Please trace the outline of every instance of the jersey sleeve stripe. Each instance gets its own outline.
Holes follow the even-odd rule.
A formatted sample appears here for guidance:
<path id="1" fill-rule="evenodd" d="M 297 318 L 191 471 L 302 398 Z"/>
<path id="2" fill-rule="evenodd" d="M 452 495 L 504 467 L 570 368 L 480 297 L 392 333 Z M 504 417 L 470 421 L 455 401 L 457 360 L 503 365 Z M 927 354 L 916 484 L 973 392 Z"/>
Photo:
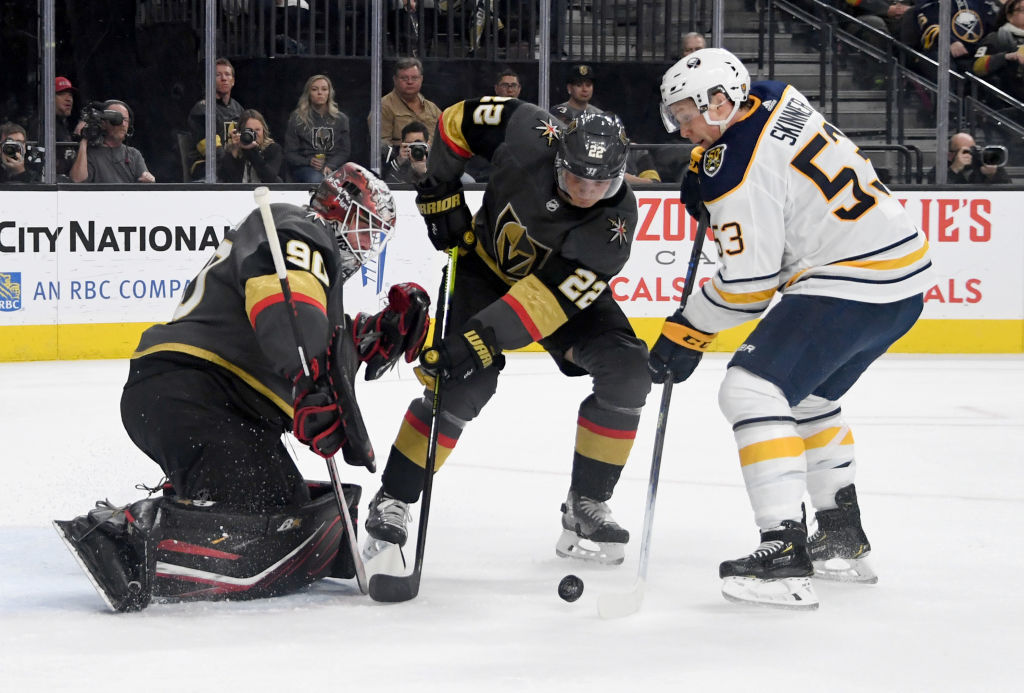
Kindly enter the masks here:
<path id="1" fill-rule="evenodd" d="M 527 330 L 535 340 L 551 334 L 569 319 L 551 290 L 534 275 L 530 275 L 515 283 L 502 300 L 510 306 L 520 319 Z"/>
<path id="2" fill-rule="evenodd" d="M 264 275 L 249 279 L 245 284 L 246 310 L 251 324 L 255 324 L 258 315 L 269 306 L 285 301 L 277 275 Z M 326 316 L 327 300 L 323 285 L 309 272 L 288 270 L 288 277 L 294 302 L 307 304 L 315 307 Z"/>
<path id="3" fill-rule="evenodd" d="M 746 292 L 727 292 L 715 284 L 714 289 L 720 298 L 728 304 L 765 304 L 771 300 L 777 290 L 776 288 Z"/>
<path id="4" fill-rule="evenodd" d="M 460 102 L 445 109 L 439 122 L 439 130 L 441 138 L 452 151 L 459 156 L 466 159 L 472 157 L 473 153 L 462 131 L 462 123 L 464 115 L 464 102 Z"/>

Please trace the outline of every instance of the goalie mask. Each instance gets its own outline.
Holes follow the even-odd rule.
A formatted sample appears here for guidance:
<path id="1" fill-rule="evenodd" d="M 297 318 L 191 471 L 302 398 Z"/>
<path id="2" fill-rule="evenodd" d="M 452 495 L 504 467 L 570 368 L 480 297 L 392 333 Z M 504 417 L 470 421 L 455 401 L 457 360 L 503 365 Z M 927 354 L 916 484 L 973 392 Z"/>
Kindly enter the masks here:
<path id="1" fill-rule="evenodd" d="M 313 215 L 332 229 L 340 250 L 355 259 L 359 266 L 365 266 L 376 258 L 392 235 L 396 214 L 396 206 L 390 190 L 384 182 L 369 170 L 352 162 L 345 164 L 325 178 L 314 191 L 308 206 Z"/>
<path id="2" fill-rule="evenodd" d="M 624 175 L 629 145 L 621 119 L 616 115 L 609 113 L 582 113 L 562 129 L 555 161 L 556 182 L 562 191 L 571 197 L 565 174 L 569 173 L 586 181 L 611 181 L 601 199 L 608 199 L 615 195 L 620 188 Z"/>
<path id="3" fill-rule="evenodd" d="M 749 94 L 750 82 L 749 72 L 738 58 L 727 50 L 719 48 L 705 48 L 693 52 L 675 64 L 664 74 L 661 85 L 661 115 L 667 131 L 671 133 L 679 130 L 679 124 L 669 107 L 673 104 L 691 98 L 708 124 L 714 126 L 725 126 L 732 120 Z M 724 120 L 711 120 L 709 110 L 713 94 L 722 92 L 734 104 L 729 114 Z"/>

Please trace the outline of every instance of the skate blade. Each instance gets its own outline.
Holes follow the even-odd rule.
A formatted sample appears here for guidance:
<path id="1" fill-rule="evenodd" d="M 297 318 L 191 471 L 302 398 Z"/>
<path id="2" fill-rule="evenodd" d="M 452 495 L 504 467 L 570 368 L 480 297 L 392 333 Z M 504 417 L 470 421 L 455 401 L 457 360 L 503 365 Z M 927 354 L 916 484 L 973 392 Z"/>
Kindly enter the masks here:
<path id="1" fill-rule="evenodd" d="M 405 572 L 406 564 L 402 547 L 396 544 L 368 537 L 362 549 L 362 556 L 367 576 L 380 573 L 391 574 L 400 574 Z"/>
<path id="2" fill-rule="evenodd" d="M 569 530 L 564 530 L 556 545 L 556 555 L 563 558 L 571 558 L 606 565 L 618 565 L 623 563 L 625 554 L 624 549 L 626 544 L 606 542 L 601 543 L 582 538 Z"/>
<path id="3" fill-rule="evenodd" d="M 773 608 L 805 611 L 818 609 L 819 602 L 810 577 L 800 577 L 765 580 L 755 578 L 731 576 L 723 579 L 721 591 L 724 598 L 729 601 Z"/>
<path id="4" fill-rule="evenodd" d="M 826 561 L 814 561 L 815 578 L 836 582 L 866 584 L 875 584 L 879 581 L 877 575 L 865 559 L 853 559 L 833 558 Z"/>
<path id="5" fill-rule="evenodd" d="M 112 611 L 116 612 L 120 611 L 115 605 L 111 597 L 107 594 L 94 577 L 91 571 L 79 552 L 76 542 L 72 538 L 71 522 L 54 520 L 52 524 L 59 536 L 86 576 L 104 602 Z"/>

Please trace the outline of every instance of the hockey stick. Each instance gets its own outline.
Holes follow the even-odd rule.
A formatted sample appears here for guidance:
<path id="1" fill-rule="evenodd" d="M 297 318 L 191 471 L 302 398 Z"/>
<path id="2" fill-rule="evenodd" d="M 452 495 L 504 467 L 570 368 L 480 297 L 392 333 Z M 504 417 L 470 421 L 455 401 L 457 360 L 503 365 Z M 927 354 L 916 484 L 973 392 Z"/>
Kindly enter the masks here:
<path id="1" fill-rule="evenodd" d="M 645 509 L 637 577 L 632 592 L 599 594 L 597 606 L 599 615 L 606 619 L 623 617 L 639 611 L 644 596 L 653 525 L 653 521 L 668 415 L 674 381 L 669 377 L 663 384 L 655 436 Z M 680 301 L 680 309 L 684 308 L 696 281 L 697 266 L 700 260 L 702 248 L 709 222 L 707 209 L 703 209 L 699 220 L 697 233 L 689 259 L 683 292 Z"/>
<path id="2" fill-rule="evenodd" d="M 370 577 L 369 592 L 372 599 L 382 602 L 401 602 L 411 600 L 417 596 L 422 572 L 426 537 L 439 432 L 442 375 L 438 374 L 434 378 L 432 397 L 431 418 L 426 459 L 424 469 L 424 482 L 421 501 L 417 540 L 413 570 L 409 575 L 401 576 L 379 573 Z M 454 289 L 456 267 L 459 247 L 449 249 L 449 261 L 443 272 L 441 285 L 444 291 L 443 299 L 439 296 L 435 316 L 432 346 L 438 347 L 447 331 L 447 317 Z"/>
<path id="3" fill-rule="evenodd" d="M 302 369 L 306 377 L 310 377 L 309 363 L 298 324 L 296 308 L 292 294 L 275 222 L 270 208 L 269 189 L 263 185 L 254 189 L 254 197 L 261 214 L 274 265 L 288 309 L 289 321 Z M 326 461 L 332 487 L 345 527 L 350 552 L 356 571 L 357 582 L 361 593 L 365 594 L 369 591 L 365 569 L 359 549 L 353 521 L 345 497 L 334 456 L 329 456 Z M 369 446 L 369 440 L 359 412 L 353 412 L 354 416 L 347 417 L 346 425 L 356 425 L 360 430 L 354 434 Z M 341 376 L 343 395 L 352 403 L 356 402 L 352 385 L 345 373 Z M 370 471 L 375 471 L 372 465 L 374 457 L 373 447 L 369 447 L 368 458 Z"/>

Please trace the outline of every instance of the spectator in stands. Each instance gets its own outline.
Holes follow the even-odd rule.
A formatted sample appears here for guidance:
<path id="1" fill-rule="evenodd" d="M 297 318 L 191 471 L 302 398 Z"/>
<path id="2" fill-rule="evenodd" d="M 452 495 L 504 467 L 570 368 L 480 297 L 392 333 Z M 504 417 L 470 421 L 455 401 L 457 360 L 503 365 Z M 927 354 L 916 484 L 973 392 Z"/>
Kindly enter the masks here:
<path id="1" fill-rule="evenodd" d="M 74 94 L 76 90 L 69 79 L 59 75 L 55 80 L 55 112 L 56 116 L 55 129 L 55 141 L 60 142 L 67 142 L 72 140 L 71 132 L 68 126 L 68 119 L 71 115 L 74 103 Z"/>
<path id="2" fill-rule="evenodd" d="M 701 33 L 695 32 L 689 32 L 682 37 L 682 49 L 680 58 L 684 57 L 695 51 L 706 47 L 704 37 Z"/>
<path id="3" fill-rule="evenodd" d="M 307 79 L 296 108 L 290 115 L 285 138 L 285 157 L 293 181 L 315 184 L 348 161 L 351 151 L 349 120 L 347 115 L 339 110 L 332 82 L 326 75 L 318 74 Z"/>
<path id="4" fill-rule="evenodd" d="M 114 99 L 102 103 L 104 111 L 113 111 L 121 115 L 121 122 L 117 123 L 106 120 L 100 121 L 100 133 L 96 139 L 90 141 L 84 134 L 79 143 L 78 153 L 70 171 L 70 179 L 76 183 L 133 183 L 137 182 L 150 183 L 155 182 L 155 178 L 149 170 L 141 153 L 133 147 L 124 144 L 125 140 L 133 134 L 134 122 L 133 113 L 126 103 Z"/>
<path id="5" fill-rule="evenodd" d="M 959 132 L 950 137 L 947 158 L 948 162 L 947 179 L 947 184 L 1011 184 L 1012 180 L 1003 167 L 982 165 L 973 136 L 967 133 Z M 936 172 L 934 168 L 928 174 L 928 182 L 936 182 Z"/>
<path id="6" fill-rule="evenodd" d="M 585 64 L 577 64 L 572 66 L 566 82 L 566 90 L 569 96 L 568 100 L 551 108 L 550 112 L 557 117 L 564 123 L 568 123 L 583 112 L 598 113 L 604 112 L 592 105 L 590 100 L 593 98 L 595 81 L 593 68 Z"/>
<path id="7" fill-rule="evenodd" d="M 494 95 L 512 98 L 519 98 L 522 87 L 522 82 L 520 76 L 514 70 L 506 69 L 498 73 L 494 88 Z"/>
<path id="8" fill-rule="evenodd" d="M 235 71 L 230 61 L 225 58 L 218 58 L 215 63 L 215 88 L 216 94 L 215 117 L 215 128 L 217 164 L 219 169 L 225 155 L 233 152 L 226 151 L 224 146 L 231 132 L 237 125 L 238 119 L 244 107 L 231 96 L 235 81 Z M 193 181 L 205 179 L 205 159 L 206 155 L 205 126 L 206 99 L 201 99 L 192 108 L 188 117 L 189 128 L 192 140 L 195 144 L 195 151 L 191 153 Z"/>
<path id="9" fill-rule="evenodd" d="M 239 127 L 232 131 L 229 137 L 230 141 L 229 154 L 223 158 L 223 167 L 218 169 L 218 180 L 225 182 L 258 183 L 278 183 L 282 180 L 280 175 L 284 154 L 283 149 L 272 138 L 264 116 L 258 110 L 246 109 L 239 115 Z"/>
<path id="10" fill-rule="evenodd" d="M 36 183 L 40 181 L 39 171 L 34 168 L 27 167 L 27 135 L 25 130 L 21 125 L 7 121 L 0 128 L 0 142 L 2 146 L 0 153 L 0 184 Z"/>
<path id="11" fill-rule="evenodd" d="M 845 5 L 840 8 L 857 19 L 859 23 L 851 23 L 843 27 L 859 38 L 875 47 L 885 55 L 892 53 L 891 42 L 886 36 L 894 38 L 899 36 L 902 18 L 913 5 L 913 0 L 845 0 Z M 860 87 L 883 88 L 886 65 L 857 51 L 854 55 L 854 78 Z"/>
<path id="12" fill-rule="evenodd" d="M 404 183 L 413 184 L 426 175 L 427 159 L 430 135 L 425 125 L 417 121 L 412 121 L 403 128 L 401 143 L 392 148 L 392 156 L 385 170 L 384 179 L 386 183 Z"/>
<path id="13" fill-rule="evenodd" d="M 423 123 L 432 134 L 442 111 L 437 105 L 424 97 L 421 93 L 423 78 L 423 67 L 421 61 L 413 57 L 397 59 L 393 72 L 393 90 L 381 98 L 381 126 L 380 141 L 386 153 L 391 146 L 401 143 L 401 131 L 409 122 L 416 121 Z"/>
<path id="14" fill-rule="evenodd" d="M 1000 9 L 997 21 L 998 29 L 984 37 L 975 53 L 972 68 L 975 74 L 986 79 L 1011 96 L 1020 101 L 1024 101 L 1024 0 L 1008 0 Z M 1018 111 L 1015 118 L 1019 121 L 1021 117 Z"/>
<path id="15" fill-rule="evenodd" d="M 960 0 L 950 3 L 952 15 L 948 20 L 950 24 L 950 68 L 963 72 L 970 71 L 978 43 L 994 28 L 997 11 L 989 0 Z M 914 17 L 918 31 L 917 36 L 903 36 L 906 42 L 933 60 L 938 60 L 939 14 L 939 0 L 927 0 L 914 5 Z M 935 76 L 935 67 L 929 65 L 918 65 L 918 71 L 932 80 Z M 908 26 L 905 21 L 902 26 Z"/>

